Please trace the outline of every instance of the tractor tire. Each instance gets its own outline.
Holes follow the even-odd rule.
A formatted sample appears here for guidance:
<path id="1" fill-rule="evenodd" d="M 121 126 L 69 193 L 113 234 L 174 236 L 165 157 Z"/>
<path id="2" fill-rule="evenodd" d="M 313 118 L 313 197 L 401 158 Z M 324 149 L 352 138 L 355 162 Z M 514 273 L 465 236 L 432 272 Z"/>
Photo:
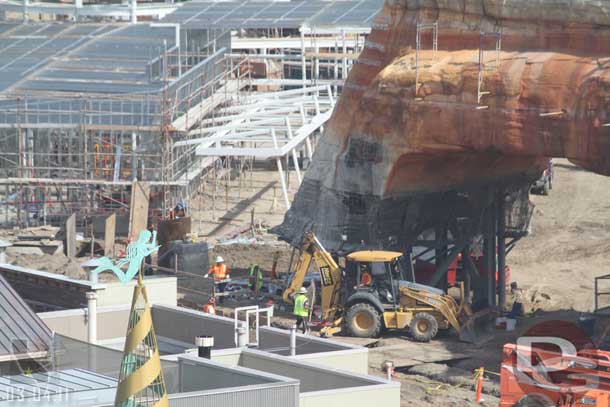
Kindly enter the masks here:
<path id="1" fill-rule="evenodd" d="M 436 336 L 438 332 L 438 323 L 434 317 L 430 314 L 426 313 L 417 313 L 413 318 L 411 322 L 409 327 L 411 335 L 414 340 L 418 342 L 428 342 Z"/>
<path id="2" fill-rule="evenodd" d="M 513 405 L 513 407 L 552 407 L 556 405 L 549 400 L 545 400 L 545 397 L 534 394 L 535 395 L 528 395 L 524 396 L 521 400 Z"/>
<path id="3" fill-rule="evenodd" d="M 352 336 L 362 338 L 374 338 L 379 336 L 382 330 L 383 324 L 381 316 L 377 310 L 372 305 L 362 302 L 361 303 L 357 303 L 350 307 L 346 315 L 346 323 L 348 331 Z"/>

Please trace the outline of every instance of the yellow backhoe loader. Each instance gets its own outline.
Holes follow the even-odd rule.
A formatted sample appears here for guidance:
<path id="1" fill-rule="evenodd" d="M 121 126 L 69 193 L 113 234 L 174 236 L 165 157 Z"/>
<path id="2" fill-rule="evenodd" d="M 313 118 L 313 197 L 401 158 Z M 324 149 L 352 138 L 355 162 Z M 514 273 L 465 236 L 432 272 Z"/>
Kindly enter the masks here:
<path id="1" fill-rule="evenodd" d="M 345 256 L 345 268 L 341 268 L 313 234 L 309 232 L 304 235 L 301 247 L 301 254 L 296 265 L 291 283 L 284 292 L 283 297 L 286 302 L 292 303 L 292 297 L 302 286 L 311 262 L 314 261 L 320 274 L 322 318 L 328 323 L 321 331 L 322 335 L 329 336 L 344 329 L 353 336 L 367 338 L 379 336 L 384 329 L 408 329 L 415 341 L 427 342 L 435 337 L 439 329 L 454 328 L 459 334 L 461 340 L 475 343 L 480 342 L 480 336 L 474 327 L 475 316 L 468 305 L 462 300 L 458 303 L 453 297 L 436 288 L 415 283 L 413 274 L 407 276 L 403 253 L 387 251 L 358 251 Z M 461 300 L 465 297 L 461 286 Z"/>

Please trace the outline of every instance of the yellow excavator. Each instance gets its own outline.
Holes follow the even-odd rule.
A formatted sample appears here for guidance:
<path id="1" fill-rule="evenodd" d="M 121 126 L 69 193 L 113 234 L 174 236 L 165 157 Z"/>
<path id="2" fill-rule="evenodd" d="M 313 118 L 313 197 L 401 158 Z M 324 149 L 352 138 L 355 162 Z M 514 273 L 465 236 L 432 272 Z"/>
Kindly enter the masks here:
<path id="1" fill-rule="evenodd" d="M 405 259 L 400 252 L 369 250 L 353 252 L 345 256 L 345 267 L 340 267 L 332 256 L 325 249 L 313 233 L 309 232 L 304 235 L 301 247 L 301 254 L 295 267 L 291 282 L 283 294 L 283 299 L 290 304 L 294 295 L 302 286 L 311 262 L 314 261 L 320 275 L 322 319 L 328 323 L 321 331 L 322 336 L 330 336 L 344 329 L 352 336 L 366 338 L 378 337 L 384 329 L 408 329 L 413 339 L 424 343 L 435 337 L 439 329 L 455 329 L 459 334 L 461 340 L 474 343 L 480 342 L 474 326 L 475 316 L 468 304 L 463 301 L 464 295 L 463 285 L 459 304 L 452 296 L 437 288 L 415 283 L 413 273 L 407 273 L 411 268 L 405 267 Z"/>

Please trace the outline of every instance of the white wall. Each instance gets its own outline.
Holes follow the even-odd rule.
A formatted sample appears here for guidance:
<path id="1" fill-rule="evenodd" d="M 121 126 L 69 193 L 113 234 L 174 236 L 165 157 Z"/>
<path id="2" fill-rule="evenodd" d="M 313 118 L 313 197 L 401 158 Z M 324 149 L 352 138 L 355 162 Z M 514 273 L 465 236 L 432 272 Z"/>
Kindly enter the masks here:
<path id="1" fill-rule="evenodd" d="M 87 326 L 88 320 L 85 309 L 70 310 L 41 313 L 37 314 L 53 332 L 58 334 L 83 341 L 88 341 L 88 331 Z M 114 307 L 98 308 L 97 319 L 97 330 L 98 340 L 101 341 L 125 336 L 127 329 L 130 307 L 128 306 L 122 306 L 120 307 Z"/>
<path id="2" fill-rule="evenodd" d="M 309 362 L 338 369 L 364 375 L 368 374 L 368 348 L 361 348 L 359 349 L 351 349 L 340 351 L 317 353 L 293 356 L 296 360 Z"/>
<path id="3" fill-rule="evenodd" d="M 144 281 L 150 305 L 155 304 L 177 306 L 177 277 L 148 277 Z M 98 297 L 98 307 L 106 307 L 118 305 L 131 304 L 134 288 L 137 282 L 136 280 L 132 280 L 129 284 L 124 284 L 117 282 L 105 283 L 106 289 L 97 291 Z"/>

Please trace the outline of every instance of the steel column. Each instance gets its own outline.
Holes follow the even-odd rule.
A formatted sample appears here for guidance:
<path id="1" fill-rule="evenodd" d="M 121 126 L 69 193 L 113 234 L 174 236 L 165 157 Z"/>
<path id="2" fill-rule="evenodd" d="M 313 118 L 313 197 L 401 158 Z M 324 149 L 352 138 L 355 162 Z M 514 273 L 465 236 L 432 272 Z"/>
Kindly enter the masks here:
<path id="1" fill-rule="evenodd" d="M 497 239 L 498 273 L 498 309 L 503 312 L 506 305 L 506 249 L 505 238 L 506 226 L 505 207 L 504 190 L 500 189 L 497 196 Z"/>

